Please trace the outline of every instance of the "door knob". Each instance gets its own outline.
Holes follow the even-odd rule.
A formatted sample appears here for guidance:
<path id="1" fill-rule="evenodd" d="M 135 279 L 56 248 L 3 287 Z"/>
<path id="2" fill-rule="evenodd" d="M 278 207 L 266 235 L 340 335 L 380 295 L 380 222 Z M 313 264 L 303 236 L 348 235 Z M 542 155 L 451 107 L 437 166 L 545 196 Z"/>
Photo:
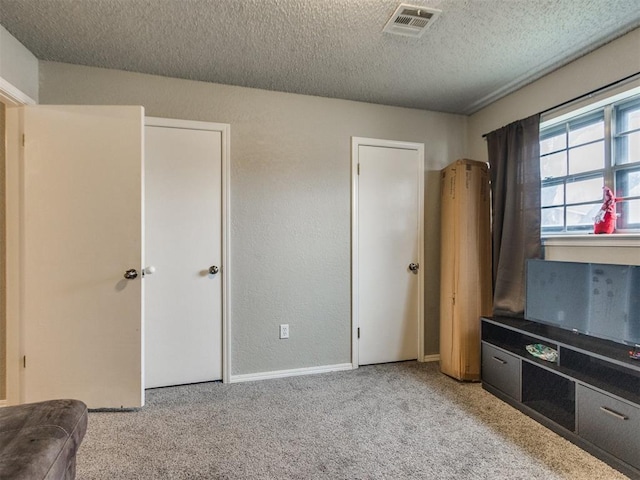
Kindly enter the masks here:
<path id="1" fill-rule="evenodd" d="M 143 276 L 148 275 L 155 273 L 156 269 L 154 266 L 148 266 L 143 269 L 142 274 Z"/>
<path id="2" fill-rule="evenodd" d="M 137 278 L 138 274 L 137 270 L 133 269 L 128 269 L 124 274 L 124 278 L 130 280 Z"/>
<path id="3" fill-rule="evenodd" d="M 419 264 L 415 263 L 410 263 L 408 269 L 413 272 L 417 272 L 419 269 Z"/>
<path id="4" fill-rule="evenodd" d="M 216 266 L 210 266 L 208 272 L 212 275 L 217 274 L 219 272 L 219 268 Z"/>

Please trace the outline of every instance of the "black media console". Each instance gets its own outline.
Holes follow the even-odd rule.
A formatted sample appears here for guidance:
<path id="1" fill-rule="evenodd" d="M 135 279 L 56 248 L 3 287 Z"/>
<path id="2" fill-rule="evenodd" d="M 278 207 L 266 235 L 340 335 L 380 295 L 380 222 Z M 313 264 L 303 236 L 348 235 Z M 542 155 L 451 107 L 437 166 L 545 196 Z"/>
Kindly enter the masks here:
<path id="1" fill-rule="evenodd" d="M 502 317 L 482 318 L 482 382 L 483 388 L 632 478 L 640 480 L 640 361 L 629 358 L 630 347 L 617 343 L 522 319 Z M 558 361 L 551 362 L 535 357 L 527 351 L 526 346 L 531 344 L 542 344 L 558 351 Z"/>

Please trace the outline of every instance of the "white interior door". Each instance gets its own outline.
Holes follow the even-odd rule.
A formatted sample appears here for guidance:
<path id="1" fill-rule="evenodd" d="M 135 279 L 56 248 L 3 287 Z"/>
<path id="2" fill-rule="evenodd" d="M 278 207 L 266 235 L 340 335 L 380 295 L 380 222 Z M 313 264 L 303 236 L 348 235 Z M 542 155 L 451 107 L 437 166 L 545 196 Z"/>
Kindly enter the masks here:
<path id="1" fill-rule="evenodd" d="M 399 361 L 418 358 L 421 332 L 421 283 L 422 273 L 419 268 L 422 255 L 421 249 L 423 154 L 422 145 L 359 139 L 354 139 L 354 155 L 359 173 L 355 176 L 357 197 L 355 254 L 357 264 L 354 281 L 355 314 L 358 328 L 355 337 L 359 335 L 357 365 Z"/>
<path id="2" fill-rule="evenodd" d="M 142 239 L 143 214 L 142 195 L 143 135 L 143 108 L 139 107 L 32 106 L 22 107 L 23 151 L 21 178 L 21 199 L 20 270 L 24 365 L 21 383 L 23 401 L 30 402 L 56 398 L 78 398 L 93 408 L 138 407 L 144 405 L 142 343 L 142 285 L 140 276 L 127 281 L 123 276 L 127 269 L 139 270 L 143 260 Z"/>
<path id="3" fill-rule="evenodd" d="M 218 380 L 222 378 L 222 361 L 221 186 L 222 132 L 199 122 L 159 121 L 148 119 L 145 131 L 146 162 L 145 167 L 146 241 L 146 258 L 156 271 L 145 279 L 145 344 L 146 388 Z"/>

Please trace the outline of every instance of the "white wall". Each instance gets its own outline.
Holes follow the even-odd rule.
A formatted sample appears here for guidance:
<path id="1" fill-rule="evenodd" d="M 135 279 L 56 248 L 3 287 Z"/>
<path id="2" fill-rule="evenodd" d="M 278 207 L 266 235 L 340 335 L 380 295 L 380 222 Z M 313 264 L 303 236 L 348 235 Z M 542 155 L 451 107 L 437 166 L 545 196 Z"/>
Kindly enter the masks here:
<path id="1" fill-rule="evenodd" d="M 40 102 L 46 104 L 141 104 L 151 116 L 231 123 L 231 295 L 232 375 L 347 363 L 350 359 L 350 137 L 359 136 L 425 143 L 426 233 L 425 354 L 438 353 L 439 271 L 439 170 L 466 153 L 466 117 L 333 99 L 274 92 L 49 62 L 40 62 Z M 291 331 L 290 340 L 278 340 L 279 323 L 289 323 Z"/>
<path id="2" fill-rule="evenodd" d="M 486 143 L 482 135 L 515 121 L 545 110 L 631 75 L 640 72 L 640 29 L 637 29 L 523 88 L 497 101 L 469 117 L 468 130 L 469 134 L 468 143 L 472 158 L 487 161 Z M 628 239 L 610 239 L 608 243 L 593 241 L 587 244 L 574 239 L 571 244 L 556 242 L 545 247 L 545 257 L 556 260 L 626 263 L 633 264 L 640 264 L 640 240 Z"/>
<path id="3" fill-rule="evenodd" d="M 0 81 L 5 89 L 17 89 L 19 95 L 21 93 L 26 95 L 37 102 L 38 100 L 38 61 L 35 56 L 11 35 L 4 27 L 0 26 Z"/>

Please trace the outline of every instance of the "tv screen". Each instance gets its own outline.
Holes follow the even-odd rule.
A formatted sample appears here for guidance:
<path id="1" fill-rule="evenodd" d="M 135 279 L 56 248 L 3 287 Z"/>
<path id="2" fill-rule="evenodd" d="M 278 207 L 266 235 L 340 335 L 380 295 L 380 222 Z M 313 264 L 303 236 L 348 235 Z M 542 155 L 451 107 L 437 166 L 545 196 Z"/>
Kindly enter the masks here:
<path id="1" fill-rule="evenodd" d="M 536 260 L 527 260 L 525 318 L 531 320 L 629 345 L 640 345 L 640 266 L 550 261 Z"/>

